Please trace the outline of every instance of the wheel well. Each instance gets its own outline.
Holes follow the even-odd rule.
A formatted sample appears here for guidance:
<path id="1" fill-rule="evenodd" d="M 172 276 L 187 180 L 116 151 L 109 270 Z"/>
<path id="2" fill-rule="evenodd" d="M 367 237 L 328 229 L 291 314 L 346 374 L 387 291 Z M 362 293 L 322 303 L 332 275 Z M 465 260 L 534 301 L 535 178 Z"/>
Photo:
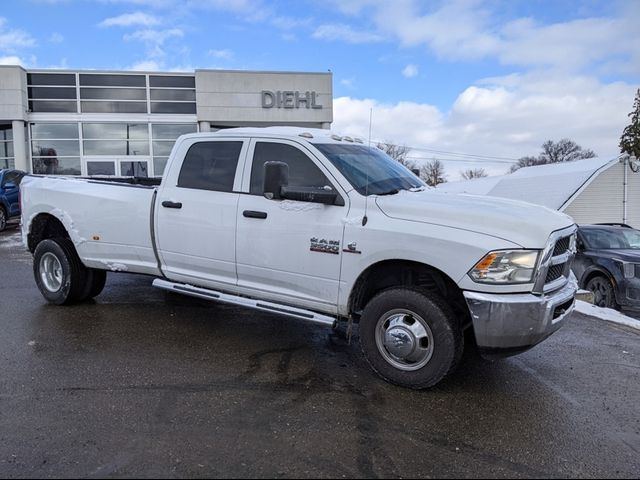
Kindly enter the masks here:
<path id="1" fill-rule="evenodd" d="M 584 279 L 581 286 L 582 288 L 586 288 L 587 284 L 594 278 L 599 276 L 605 278 L 611 282 L 614 286 L 615 288 L 615 279 L 607 272 L 600 270 L 595 270 L 591 272 L 584 278 Z"/>
<path id="2" fill-rule="evenodd" d="M 449 304 L 465 326 L 471 322 L 470 314 L 461 290 L 451 278 L 441 271 L 428 265 L 417 262 L 398 260 L 390 260 L 377 263 L 367 268 L 359 277 L 355 283 L 349 299 L 349 311 L 358 317 L 366 305 L 376 294 L 388 288 L 401 286 L 416 287 L 422 290 L 433 292 L 439 295 Z"/>
<path id="3" fill-rule="evenodd" d="M 44 240 L 54 238 L 71 238 L 61 221 L 57 218 L 50 214 L 40 214 L 35 217 L 31 223 L 29 233 L 27 238 L 29 251 L 33 254 L 38 244 Z"/>

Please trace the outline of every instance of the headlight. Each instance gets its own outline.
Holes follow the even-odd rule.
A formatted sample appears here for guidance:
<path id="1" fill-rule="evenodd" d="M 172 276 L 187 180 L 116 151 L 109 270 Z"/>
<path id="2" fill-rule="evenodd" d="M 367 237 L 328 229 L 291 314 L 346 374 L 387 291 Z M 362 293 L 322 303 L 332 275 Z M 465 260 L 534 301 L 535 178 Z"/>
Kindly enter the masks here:
<path id="1" fill-rule="evenodd" d="M 539 255 L 539 250 L 511 250 L 509 251 L 500 251 L 490 252 L 479 262 L 475 266 L 468 274 L 475 282 L 491 284 L 521 284 L 533 282 Z"/>

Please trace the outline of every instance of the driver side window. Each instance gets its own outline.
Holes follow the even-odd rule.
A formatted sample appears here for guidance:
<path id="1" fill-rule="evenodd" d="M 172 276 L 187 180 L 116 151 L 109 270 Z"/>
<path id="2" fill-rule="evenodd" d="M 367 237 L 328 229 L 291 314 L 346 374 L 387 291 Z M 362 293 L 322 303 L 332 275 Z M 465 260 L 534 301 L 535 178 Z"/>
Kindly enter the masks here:
<path id="1" fill-rule="evenodd" d="M 250 188 L 251 195 L 263 195 L 264 163 L 271 161 L 280 161 L 288 164 L 289 168 L 289 186 L 296 187 L 323 187 L 328 186 L 333 188 L 331 183 L 327 178 L 306 154 L 297 148 L 293 146 L 285 144 L 268 142 L 257 142 L 255 147 L 252 165 Z"/>

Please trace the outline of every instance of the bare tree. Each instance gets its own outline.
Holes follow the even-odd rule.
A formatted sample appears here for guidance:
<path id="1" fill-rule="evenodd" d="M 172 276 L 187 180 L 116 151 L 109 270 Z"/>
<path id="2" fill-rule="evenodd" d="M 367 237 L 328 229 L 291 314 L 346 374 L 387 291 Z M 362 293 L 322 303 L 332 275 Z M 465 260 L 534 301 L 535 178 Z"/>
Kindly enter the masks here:
<path id="1" fill-rule="evenodd" d="M 484 169 L 482 168 L 477 168 L 475 169 L 468 169 L 460 172 L 461 177 L 466 180 L 470 180 L 471 179 L 487 177 L 488 175 Z"/>
<path id="2" fill-rule="evenodd" d="M 375 146 L 383 151 L 388 155 L 409 169 L 416 169 L 417 167 L 416 163 L 406 157 L 411 150 L 408 146 L 404 145 L 399 145 L 392 143 L 394 142 L 386 141 L 383 143 L 379 143 Z"/>
<path id="3" fill-rule="evenodd" d="M 517 163 L 510 167 L 510 174 L 523 167 L 556 163 L 569 162 L 584 159 L 594 158 L 597 155 L 591 149 L 584 149 L 579 145 L 570 139 L 564 138 L 556 142 L 549 140 L 542 144 L 542 151 L 537 158 L 529 156 L 520 158 Z"/>
<path id="4" fill-rule="evenodd" d="M 447 177 L 444 170 L 444 166 L 440 160 L 435 159 L 423 165 L 420 170 L 420 175 L 423 180 L 430 186 L 434 187 L 440 184 L 447 182 Z"/>
<path id="5" fill-rule="evenodd" d="M 633 111 L 628 115 L 631 119 L 631 123 L 624 130 L 620 140 L 621 153 L 623 153 L 640 158 L 640 89 L 638 89 L 634 101 Z"/>

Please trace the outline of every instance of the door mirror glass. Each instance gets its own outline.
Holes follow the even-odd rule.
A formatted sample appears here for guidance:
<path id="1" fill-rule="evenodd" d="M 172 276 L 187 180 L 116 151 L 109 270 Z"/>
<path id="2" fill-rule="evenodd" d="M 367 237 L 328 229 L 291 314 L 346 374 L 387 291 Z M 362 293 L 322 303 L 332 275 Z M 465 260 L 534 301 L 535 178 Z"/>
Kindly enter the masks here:
<path id="1" fill-rule="evenodd" d="M 284 197 L 281 194 L 283 187 L 287 187 L 289 183 L 289 166 L 283 162 L 274 161 L 264 162 L 264 169 L 263 192 L 264 198 L 278 200 Z"/>

